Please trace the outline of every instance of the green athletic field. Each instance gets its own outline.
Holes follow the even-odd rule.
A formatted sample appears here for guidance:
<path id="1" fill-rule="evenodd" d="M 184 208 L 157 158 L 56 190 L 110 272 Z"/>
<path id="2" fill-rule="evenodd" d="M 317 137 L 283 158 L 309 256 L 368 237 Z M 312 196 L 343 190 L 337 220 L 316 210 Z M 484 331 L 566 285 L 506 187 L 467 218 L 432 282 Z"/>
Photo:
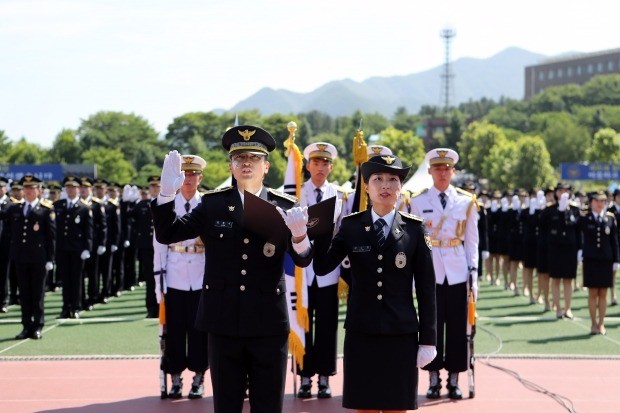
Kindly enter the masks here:
<path id="1" fill-rule="evenodd" d="M 573 306 L 574 320 L 557 320 L 554 311 L 545 312 L 541 304 L 529 304 L 529 297 L 514 297 L 511 292 L 482 281 L 477 308 L 479 315 L 475 340 L 475 351 L 480 357 L 487 354 L 516 355 L 617 356 L 620 352 L 620 306 L 609 307 L 606 320 L 607 336 L 589 336 L 590 324 L 587 306 L 587 291 L 574 292 Z M 14 336 L 21 331 L 19 306 L 11 306 L 8 313 L 0 315 L 0 358 L 20 356 L 50 356 L 117 355 L 122 356 L 157 355 L 159 350 L 157 336 L 157 319 L 145 319 L 144 296 L 144 287 L 139 287 L 134 291 L 125 293 L 108 304 L 97 304 L 92 312 L 82 312 L 80 320 L 55 320 L 60 311 L 61 292 L 47 293 L 45 300 L 46 312 L 46 323 L 42 340 L 14 340 Z M 344 331 L 339 331 L 339 353 L 341 353 Z M 342 306 L 340 317 L 342 326 L 346 307 Z"/>

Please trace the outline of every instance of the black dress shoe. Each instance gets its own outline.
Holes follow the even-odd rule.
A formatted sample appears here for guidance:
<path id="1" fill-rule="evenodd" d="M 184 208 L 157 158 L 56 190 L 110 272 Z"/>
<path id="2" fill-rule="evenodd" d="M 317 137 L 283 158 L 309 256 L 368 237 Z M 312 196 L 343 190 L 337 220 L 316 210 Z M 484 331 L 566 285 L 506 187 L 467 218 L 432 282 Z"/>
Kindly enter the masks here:
<path id="1" fill-rule="evenodd" d="M 182 379 L 181 374 L 172 374 L 171 377 L 172 385 L 170 390 L 168 394 L 168 398 L 174 399 L 178 399 L 182 398 Z"/>
<path id="2" fill-rule="evenodd" d="M 449 398 L 454 400 L 458 400 L 462 399 L 462 393 L 459 387 L 457 386 L 451 386 L 449 383 L 447 386 L 448 392 L 448 396 Z"/>
<path id="3" fill-rule="evenodd" d="M 440 391 L 442 387 L 441 384 L 440 384 L 433 386 L 429 386 L 426 396 L 429 399 L 439 399 L 440 397 Z"/>
<path id="4" fill-rule="evenodd" d="M 42 332 L 40 328 L 36 329 L 31 333 L 30 338 L 35 339 L 33 340 L 38 340 L 42 338 Z"/>
<path id="5" fill-rule="evenodd" d="M 152 309 L 150 310 L 148 310 L 147 313 L 146 318 L 157 318 L 159 317 L 158 310 Z"/>
<path id="6" fill-rule="evenodd" d="M 297 393 L 297 397 L 300 398 L 305 399 L 310 398 L 312 397 L 311 392 L 311 384 L 302 384 L 299 389 Z"/>
<path id="7" fill-rule="evenodd" d="M 321 399 L 330 398 L 332 397 L 331 390 L 329 384 L 323 385 L 319 384 L 317 397 Z"/>
<path id="8" fill-rule="evenodd" d="M 19 334 L 15 336 L 15 339 L 18 340 L 22 340 L 28 338 L 30 334 L 28 329 L 23 329 Z"/>
<path id="9" fill-rule="evenodd" d="M 205 372 L 200 372 L 195 374 L 190 391 L 188 395 L 188 399 L 198 399 L 203 397 L 204 389 L 204 376 Z"/>
<path id="10" fill-rule="evenodd" d="M 70 316 L 69 318 L 75 319 L 79 319 L 80 317 L 79 311 L 72 311 L 70 312 Z"/>
<path id="11" fill-rule="evenodd" d="M 70 314 L 68 310 L 62 310 L 59 316 L 55 317 L 58 319 L 64 319 L 69 318 Z"/>

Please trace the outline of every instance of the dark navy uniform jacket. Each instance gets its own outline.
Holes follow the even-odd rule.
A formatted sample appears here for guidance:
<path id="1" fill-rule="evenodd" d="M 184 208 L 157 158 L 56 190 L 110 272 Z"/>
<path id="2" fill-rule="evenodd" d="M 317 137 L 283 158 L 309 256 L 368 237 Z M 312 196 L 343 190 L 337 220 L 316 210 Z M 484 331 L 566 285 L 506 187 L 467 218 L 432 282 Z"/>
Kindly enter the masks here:
<path id="1" fill-rule="evenodd" d="M 580 216 L 579 209 L 574 205 L 570 204 L 565 211 L 559 211 L 557 203 L 549 203 L 546 208 L 542 210 L 540 217 L 541 229 L 547 233 L 547 240 L 548 244 L 577 246 L 578 249 L 581 248 L 581 239 L 577 222 Z"/>
<path id="2" fill-rule="evenodd" d="M 129 213 L 129 216 L 133 219 L 132 232 L 132 244 L 138 249 L 153 249 L 153 223 L 150 205 L 151 200 L 144 199 L 136 203 Z"/>
<path id="3" fill-rule="evenodd" d="M 315 240 L 316 251 L 313 266 L 317 275 L 326 274 L 335 268 L 348 255 L 351 266 L 351 287 L 345 324 L 346 329 L 371 334 L 396 334 L 419 333 L 419 344 L 436 345 L 436 299 L 435 292 L 436 282 L 429 239 L 425 234 L 425 229 L 421 218 L 402 212 L 397 212 L 392 226 L 383 246 L 379 247 L 373 224 L 371 209 L 343 217 L 339 231 L 332 241 L 328 251 L 329 241 L 321 237 Z M 416 310 L 413 297 L 412 286 L 414 280 L 419 308 Z"/>
<path id="4" fill-rule="evenodd" d="M 39 201 L 26 217 L 24 214 L 24 203 L 14 204 L 10 206 L 6 212 L 7 219 L 4 225 L 10 225 L 11 240 L 10 255 L 12 259 L 18 262 L 32 262 L 32 261 L 44 263 L 54 261 L 55 232 L 56 228 L 54 220 L 54 214 L 51 202 L 47 201 Z"/>
<path id="5" fill-rule="evenodd" d="M 603 211 L 602 223 L 594 218 L 594 214 L 591 211 L 586 214 L 582 215 L 579 220 L 579 225 L 583 239 L 582 254 L 583 258 L 614 262 L 615 263 L 620 262 L 618 240 L 618 232 L 616 219 L 612 213 Z"/>
<path id="6" fill-rule="evenodd" d="M 199 329 L 212 333 L 236 337 L 248 337 L 271 336 L 289 332 L 284 265 L 285 252 L 289 252 L 296 265 L 303 267 L 309 265 L 313 257 L 313 250 L 305 257 L 299 256 L 292 247 L 290 232 L 279 244 L 273 244 L 243 227 L 243 207 L 237 187 L 230 187 L 225 189 L 204 194 L 200 204 L 189 213 L 181 217 L 176 216 L 173 201 L 157 206 L 157 200 L 152 201 L 151 206 L 157 242 L 168 244 L 200 236 L 204 242 L 206 258 L 204 284 L 196 325 Z M 287 210 L 296 205 L 294 198 L 263 187 L 260 197 Z"/>
<path id="7" fill-rule="evenodd" d="M 92 213 L 88 204 L 81 200 L 74 204 L 70 210 L 68 207 L 68 201 L 64 198 L 53 203 L 56 216 L 57 236 L 57 249 L 60 251 L 67 251 L 80 252 L 85 250 L 92 251 L 93 239 L 93 224 Z"/>

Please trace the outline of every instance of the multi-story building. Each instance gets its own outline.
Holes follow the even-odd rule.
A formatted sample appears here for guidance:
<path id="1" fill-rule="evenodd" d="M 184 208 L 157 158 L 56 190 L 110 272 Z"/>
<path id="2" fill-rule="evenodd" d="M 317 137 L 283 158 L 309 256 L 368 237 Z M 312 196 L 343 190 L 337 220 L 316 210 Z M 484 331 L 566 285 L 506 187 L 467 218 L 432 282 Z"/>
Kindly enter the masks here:
<path id="1" fill-rule="evenodd" d="M 537 65 L 527 66 L 525 69 L 525 99 L 529 99 L 534 95 L 541 92 L 546 88 L 550 86 L 556 86 L 568 84 L 582 84 L 597 75 L 616 73 L 620 73 L 620 49 L 615 49 L 590 53 L 585 53 L 546 60 Z"/>

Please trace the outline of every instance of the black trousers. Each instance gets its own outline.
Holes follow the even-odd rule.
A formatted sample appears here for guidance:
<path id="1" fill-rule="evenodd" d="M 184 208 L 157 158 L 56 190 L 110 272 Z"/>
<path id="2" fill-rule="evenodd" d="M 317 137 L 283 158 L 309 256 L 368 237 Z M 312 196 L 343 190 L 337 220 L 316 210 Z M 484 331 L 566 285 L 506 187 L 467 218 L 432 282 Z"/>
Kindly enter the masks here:
<path id="1" fill-rule="evenodd" d="M 215 413 L 242 413 L 246 383 L 249 383 L 249 397 L 251 413 L 282 413 L 286 370 L 286 365 L 288 357 L 288 333 L 274 336 L 258 337 L 232 337 L 209 333 L 209 360 L 213 390 L 214 409 Z"/>
<path id="2" fill-rule="evenodd" d="M 108 245 L 106 252 L 99 257 L 99 270 L 101 282 L 101 288 L 99 296 L 101 298 L 106 298 L 111 296 L 112 286 L 112 269 L 115 253 L 111 252 Z"/>
<path id="3" fill-rule="evenodd" d="M 185 369 L 195 372 L 203 372 L 209 367 L 208 358 L 208 341 L 206 332 L 198 330 L 194 327 L 201 291 L 186 291 L 169 288 L 165 297 L 166 309 L 166 326 L 167 330 L 166 343 L 166 362 L 165 371 L 170 374 L 182 373 Z"/>
<path id="4" fill-rule="evenodd" d="M 124 285 L 123 289 L 129 290 L 133 287 L 138 283 L 136 271 L 136 259 L 137 255 L 135 247 L 131 244 L 128 248 L 125 249 L 124 258 Z"/>
<path id="5" fill-rule="evenodd" d="M 87 280 L 87 291 L 83 291 L 84 299 L 87 298 L 92 301 L 96 300 L 98 298 L 100 291 L 99 261 L 100 256 L 96 254 L 96 249 L 91 252 L 91 257 L 85 261 L 84 266 L 85 279 Z M 85 296 L 87 292 L 87 297 Z"/>
<path id="6" fill-rule="evenodd" d="M 305 335 L 305 354 L 303 360 L 304 367 L 302 371 L 298 365 L 298 374 L 304 377 L 311 377 L 316 374 L 327 376 L 335 375 L 337 370 L 337 339 L 338 317 L 338 285 L 336 284 L 319 288 L 315 277 L 313 284 L 308 289 L 309 330 Z"/>
<path id="7" fill-rule="evenodd" d="M 22 322 L 23 328 L 32 331 L 42 328 L 44 324 L 44 304 L 45 284 L 47 272 L 45 268 L 45 262 L 36 260 L 27 262 L 16 262 L 16 273 L 20 294 Z"/>
<path id="8" fill-rule="evenodd" d="M 466 283 L 461 283 L 448 286 L 447 278 L 444 283 L 436 285 L 437 321 L 437 356 L 431 363 L 424 367 L 424 370 L 431 371 L 437 371 L 443 368 L 450 372 L 462 372 L 467 370 L 467 339 L 466 334 L 467 312 L 467 290 Z"/>
<path id="9" fill-rule="evenodd" d="M 81 310 L 82 301 L 83 273 L 84 261 L 80 259 L 81 251 L 57 251 L 57 263 L 58 269 L 57 273 L 62 277 L 63 286 L 62 290 L 63 302 L 63 310 L 68 311 L 77 311 Z"/>
<path id="10" fill-rule="evenodd" d="M 146 281 L 145 304 L 148 312 L 157 312 L 158 305 L 156 300 L 155 287 L 154 270 L 153 266 L 154 262 L 154 253 L 153 249 L 138 249 L 137 251 L 139 268 L 139 279 Z"/>
<path id="11" fill-rule="evenodd" d="M 8 305 L 9 297 L 9 256 L 10 246 L 0 248 L 0 306 L 4 307 L 4 306 Z"/>
<path id="12" fill-rule="evenodd" d="M 113 254 L 111 275 L 111 295 L 114 295 L 118 292 L 124 290 L 124 272 L 125 268 L 124 264 L 125 250 L 121 244 Z"/>

